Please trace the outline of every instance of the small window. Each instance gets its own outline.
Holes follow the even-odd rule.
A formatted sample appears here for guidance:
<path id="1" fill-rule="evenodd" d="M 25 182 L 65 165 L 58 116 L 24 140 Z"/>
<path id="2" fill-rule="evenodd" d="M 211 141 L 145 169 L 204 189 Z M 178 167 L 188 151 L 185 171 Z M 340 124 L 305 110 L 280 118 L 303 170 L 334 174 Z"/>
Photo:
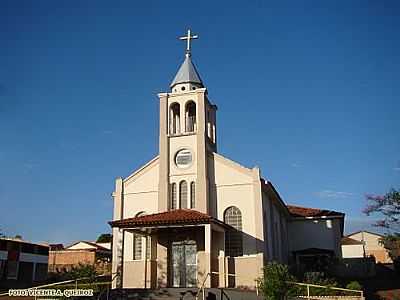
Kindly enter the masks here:
<path id="1" fill-rule="evenodd" d="M 170 134 L 176 134 L 180 133 L 180 105 L 177 103 L 173 103 L 170 107 L 170 120 L 169 118 L 170 124 Z"/>
<path id="2" fill-rule="evenodd" d="M 186 132 L 192 132 L 196 131 L 196 105 L 193 101 L 189 101 L 186 105 Z"/>
<path id="3" fill-rule="evenodd" d="M 179 190 L 180 204 L 180 208 L 187 208 L 187 201 L 188 191 L 187 182 L 185 181 L 181 181 L 180 183 Z"/>
<path id="4" fill-rule="evenodd" d="M 176 183 L 172 183 L 171 186 L 171 203 L 170 208 L 172 209 L 176 209 L 177 207 L 177 190 Z"/>
<path id="5" fill-rule="evenodd" d="M 196 194 L 195 187 L 195 182 L 191 182 L 190 187 L 190 207 L 191 209 L 195 208 L 195 192 Z"/>
<path id="6" fill-rule="evenodd" d="M 182 86 L 181 89 L 183 91 L 185 91 L 185 86 Z"/>
<path id="7" fill-rule="evenodd" d="M 142 258 L 142 244 L 143 236 L 139 234 L 133 234 L 133 259 L 136 260 L 141 260 Z M 144 216 L 146 213 L 143 211 L 140 212 L 136 214 L 136 217 Z"/>
<path id="8" fill-rule="evenodd" d="M 145 238 L 147 239 L 146 244 L 146 259 L 151 259 L 151 238 L 152 237 L 148 236 Z"/>
<path id="9" fill-rule="evenodd" d="M 142 258 L 142 235 L 136 234 L 134 234 L 134 236 L 133 243 L 134 241 L 133 258 L 135 260 L 141 260 Z"/>
<path id="10" fill-rule="evenodd" d="M 13 261 L 9 260 L 7 263 L 7 279 L 17 279 L 18 277 L 18 261 Z"/>

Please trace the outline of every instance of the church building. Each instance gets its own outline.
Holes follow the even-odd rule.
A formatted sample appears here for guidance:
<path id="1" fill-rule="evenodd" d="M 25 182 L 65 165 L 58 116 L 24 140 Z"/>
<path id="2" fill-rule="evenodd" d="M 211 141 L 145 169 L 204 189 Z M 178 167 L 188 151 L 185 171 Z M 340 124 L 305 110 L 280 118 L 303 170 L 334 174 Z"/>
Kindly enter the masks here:
<path id="1" fill-rule="evenodd" d="M 151 288 L 174 287 L 233 287 L 254 288 L 256 279 L 261 275 L 263 266 L 270 261 L 285 263 L 298 263 L 316 255 L 341 256 L 340 240 L 343 234 L 344 213 L 286 205 L 270 181 L 263 179 L 259 167 L 248 168 L 218 153 L 217 126 L 217 106 L 209 100 L 207 89 L 192 61 L 191 52 L 191 40 L 198 38 L 189 31 L 186 36 L 179 38 L 187 43 L 185 58 L 170 86 L 170 91 L 159 94 L 159 155 L 127 177 L 115 179 L 113 219 L 110 223 L 113 235 L 112 288 Z"/>

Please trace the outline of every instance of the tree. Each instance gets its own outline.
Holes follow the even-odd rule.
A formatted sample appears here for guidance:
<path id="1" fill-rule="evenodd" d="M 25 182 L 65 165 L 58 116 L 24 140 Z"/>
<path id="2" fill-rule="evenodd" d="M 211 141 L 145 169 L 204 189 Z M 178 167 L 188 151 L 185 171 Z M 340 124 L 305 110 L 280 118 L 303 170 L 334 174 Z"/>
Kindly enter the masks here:
<path id="1" fill-rule="evenodd" d="M 270 262 L 264 267 L 264 271 L 263 278 L 259 279 L 260 288 L 266 300 L 282 300 L 297 293 L 297 289 L 294 285 L 289 283 L 295 281 L 295 278 L 290 274 L 287 266 L 276 262 Z"/>
<path id="2" fill-rule="evenodd" d="M 378 227 L 386 229 L 387 232 L 381 242 L 388 251 L 393 260 L 394 259 L 399 256 L 400 240 L 400 190 L 392 189 L 384 195 L 366 195 L 367 205 L 363 211 L 367 216 L 374 214 L 380 215 L 380 218 L 374 225 Z"/>
<path id="3" fill-rule="evenodd" d="M 112 235 L 108 233 L 104 233 L 102 234 L 97 238 L 96 242 L 99 243 L 108 243 L 112 241 Z"/>

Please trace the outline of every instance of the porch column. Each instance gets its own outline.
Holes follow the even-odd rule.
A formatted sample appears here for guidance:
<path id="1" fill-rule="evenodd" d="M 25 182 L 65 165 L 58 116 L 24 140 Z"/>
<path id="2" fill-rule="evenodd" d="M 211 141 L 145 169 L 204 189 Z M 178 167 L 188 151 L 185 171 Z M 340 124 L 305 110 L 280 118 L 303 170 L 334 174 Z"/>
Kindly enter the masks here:
<path id="1" fill-rule="evenodd" d="M 219 253 L 218 257 L 219 269 L 219 287 L 226 287 L 227 285 L 227 274 L 226 276 L 227 270 L 226 266 L 225 253 L 225 231 L 221 231 L 219 235 L 221 236 L 221 238 L 219 242 Z"/>
<path id="2" fill-rule="evenodd" d="M 211 269 L 211 247 L 212 235 L 211 224 L 206 224 L 204 227 L 204 234 L 205 232 L 204 241 L 205 248 L 204 250 L 205 254 L 204 257 L 204 279 L 207 274 L 209 274 L 204 285 L 206 287 L 211 287 L 211 273 L 210 275 Z"/>

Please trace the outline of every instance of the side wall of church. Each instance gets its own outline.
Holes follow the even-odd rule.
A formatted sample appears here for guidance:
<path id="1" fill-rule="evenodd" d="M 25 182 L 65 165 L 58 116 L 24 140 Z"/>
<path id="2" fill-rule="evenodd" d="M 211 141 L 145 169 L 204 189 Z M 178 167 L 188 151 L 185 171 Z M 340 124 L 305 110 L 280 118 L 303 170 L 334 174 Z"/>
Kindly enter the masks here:
<path id="1" fill-rule="evenodd" d="M 210 204 L 211 214 L 214 214 L 219 220 L 224 221 L 224 215 L 227 208 L 234 206 L 240 210 L 242 217 L 243 247 L 243 256 L 233 258 L 235 274 L 237 275 L 235 283 L 237 287 L 243 286 L 254 287 L 254 279 L 261 274 L 264 258 L 264 236 L 262 222 L 262 200 L 259 173 L 259 169 L 248 169 L 218 154 L 214 153 L 209 163 L 209 171 L 213 172 L 214 176 L 210 176 Z M 248 270 L 260 271 L 257 273 L 250 274 Z"/>
<path id="2" fill-rule="evenodd" d="M 116 189 L 114 193 L 114 220 L 126 218 L 134 217 L 139 213 L 149 214 L 156 213 L 158 208 L 158 191 L 159 169 L 158 159 L 156 158 L 137 171 L 123 180 L 117 179 Z M 143 287 L 145 280 L 145 260 L 133 260 L 133 234 L 126 231 L 123 238 L 122 232 L 115 228 L 113 230 L 113 273 L 116 273 L 118 268 L 122 268 L 123 278 L 122 286 L 126 288 L 134 286 L 137 282 L 142 284 L 136 287 Z M 148 276 L 146 284 L 150 284 L 149 280 L 150 272 L 150 264 L 147 264 Z M 145 253 L 145 240 L 143 237 L 142 248 L 142 253 Z M 122 256 L 124 261 L 123 266 L 119 266 Z M 117 284 L 117 279 L 113 283 L 114 288 Z M 140 272 L 132 272 L 132 270 L 143 270 Z"/>
<path id="3" fill-rule="evenodd" d="M 263 192 L 263 220 L 264 232 L 266 243 L 264 246 L 265 256 L 265 261 L 276 261 L 284 263 L 288 262 L 289 251 L 288 232 L 288 222 L 286 217 L 278 203 L 272 199 L 272 197 Z"/>

